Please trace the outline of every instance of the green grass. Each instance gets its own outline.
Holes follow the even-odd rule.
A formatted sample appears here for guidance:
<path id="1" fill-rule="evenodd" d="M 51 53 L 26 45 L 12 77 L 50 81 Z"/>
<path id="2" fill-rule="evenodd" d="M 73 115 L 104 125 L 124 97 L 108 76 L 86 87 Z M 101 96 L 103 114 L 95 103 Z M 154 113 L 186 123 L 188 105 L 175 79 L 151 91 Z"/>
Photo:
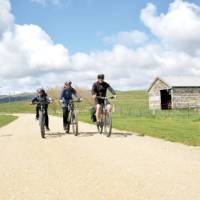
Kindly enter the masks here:
<path id="1" fill-rule="evenodd" d="M 0 112 L 3 113 L 32 113 L 34 110 L 34 106 L 30 105 L 30 103 L 28 102 L 18 101 L 20 102 L 5 103 L 1 103 L 0 106 Z"/>
<path id="2" fill-rule="evenodd" d="M 2 127 L 10 123 L 16 119 L 18 118 L 16 116 L 8 115 L 0 115 L 0 127 Z"/>
<path id="3" fill-rule="evenodd" d="M 15 113 L 34 113 L 35 111 L 35 109 L 36 105 L 32 105 L 31 102 L 17 101 L 19 102 L 4 103 L 0 103 L 0 113 L 10 114 Z M 49 113 L 52 114 L 54 114 L 55 111 L 53 109 L 51 105 L 50 105 L 49 109 Z M 60 108 L 57 108 L 57 112 L 61 112 Z"/>
<path id="4" fill-rule="evenodd" d="M 182 143 L 195 146 L 200 146 L 200 115 L 199 110 L 188 110 L 186 109 L 180 110 L 158 111 L 154 114 L 148 110 L 148 96 L 147 92 L 143 91 L 132 91 L 128 92 L 119 92 L 118 96 L 118 100 L 112 102 L 116 111 L 113 115 L 113 126 L 118 129 L 133 132 L 135 132 L 150 136 L 164 139 L 169 141 Z M 86 122 L 91 122 L 91 121 L 87 113 L 80 113 L 79 118 Z"/>
<path id="5" fill-rule="evenodd" d="M 195 146 L 200 146 L 200 114 L 199 110 L 193 110 L 195 109 L 187 110 L 180 110 L 158 111 L 154 114 L 148 110 L 148 96 L 147 92 L 143 91 L 130 91 L 126 92 L 118 92 L 118 99 L 111 102 L 114 106 L 113 121 L 114 128 L 127 131 L 140 133 L 146 135 L 161 138 L 169 141 L 182 143 Z M 12 103 L 0 104 L 0 108 L 1 112 L 9 113 L 34 112 L 35 107 L 28 104 L 30 103 L 21 102 L 16 103 Z M 79 119 L 83 121 L 91 123 L 89 109 L 92 106 L 88 103 L 82 102 L 84 103 L 78 104 L 79 111 Z M 55 113 L 51 105 L 48 112 L 51 114 L 55 114 Z M 57 111 L 57 115 L 61 115 L 61 111 L 58 107 Z"/>
<path id="6" fill-rule="evenodd" d="M 131 117 L 127 116 L 113 115 L 113 126 L 118 129 L 121 130 L 129 131 L 139 133 L 143 135 L 146 135 L 163 139 L 170 141 L 175 142 L 183 143 L 188 145 L 199 146 L 200 144 L 200 121 L 198 120 L 192 120 L 182 119 L 167 117 L 162 117 L 158 116 L 154 117 L 141 117 L 133 116 Z M 91 123 L 91 121 L 86 113 L 81 113 L 79 117 L 82 121 L 88 122 Z"/>
<path id="7" fill-rule="evenodd" d="M 174 142 L 178 142 L 190 145 L 200 145 L 200 128 L 199 130 L 200 125 L 199 121 L 185 120 L 180 120 L 172 118 L 162 118 L 134 117 L 128 118 L 130 117 L 125 117 L 122 121 L 120 116 L 114 116 L 114 127 L 125 130 L 129 131 L 133 131 L 144 134 L 145 135 L 156 137 L 168 140 Z"/>

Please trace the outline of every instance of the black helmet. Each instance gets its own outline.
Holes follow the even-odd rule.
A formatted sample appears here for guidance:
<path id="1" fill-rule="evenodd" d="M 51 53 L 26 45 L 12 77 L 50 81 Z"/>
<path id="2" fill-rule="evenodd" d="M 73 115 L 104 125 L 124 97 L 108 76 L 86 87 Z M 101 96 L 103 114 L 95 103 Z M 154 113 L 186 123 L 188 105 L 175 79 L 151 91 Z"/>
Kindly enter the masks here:
<path id="1" fill-rule="evenodd" d="M 72 83 L 70 80 L 69 81 L 65 81 L 65 83 L 63 84 L 67 85 L 71 85 Z"/>
<path id="2" fill-rule="evenodd" d="M 46 93 L 44 88 L 39 88 L 38 90 L 37 88 L 37 93 L 47 94 Z"/>
<path id="3" fill-rule="evenodd" d="M 44 92 L 46 91 L 42 88 L 38 88 L 37 91 L 38 93 L 43 92 Z"/>
<path id="4" fill-rule="evenodd" d="M 100 79 L 104 80 L 105 77 L 104 74 L 98 74 L 97 78 Z"/>

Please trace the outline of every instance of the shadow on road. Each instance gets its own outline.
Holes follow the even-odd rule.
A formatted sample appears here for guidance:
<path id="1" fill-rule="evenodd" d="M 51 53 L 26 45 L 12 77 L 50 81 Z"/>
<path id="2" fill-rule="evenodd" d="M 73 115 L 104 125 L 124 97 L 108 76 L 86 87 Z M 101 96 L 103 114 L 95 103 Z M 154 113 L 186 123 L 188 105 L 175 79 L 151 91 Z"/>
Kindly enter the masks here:
<path id="1" fill-rule="evenodd" d="M 79 137 L 89 137 L 100 134 L 96 132 L 80 132 L 78 136 Z M 125 137 L 132 136 L 132 134 L 128 133 L 114 133 L 116 132 L 112 133 L 110 137 L 114 138 L 119 137 Z M 102 135 L 104 135 L 103 132 Z"/>
<path id="2" fill-rule="evenodd" d="M 89 137 L 99 134 L 96 132 L 80 132 L 78 136 L 79 137 Z"/>
<path id="3" fill-rule="evenodd" d="M 110 137 L 128 137 L 133 135 L 129 133 L 114 133 L 116 132 L 112 133 Z"/>
<path id="4" fill-rule="evenodd" d="M 46 133 L 46 137 L 49 138 L 57 138 L 67 135 L 66 133 L 62 132 L 49 132 L 51 133 Z"/>
<path id="5" fill-rule="evenodd" d="M 62 132 L 49 132 L 51 133 L 46 133 L 46 137 L 49 138 L 57 138 L 62 137 L 68 135 L 73 135 L 73 133 L 69 133 L 69 134 Z M 110 138 L 124 138 L 132 136 L 132 134 L 130 133 L 119 132 L 115 132 L 111 134 Z M 92 132 L 80 132 L 77 137 L 91 137 L 96 135 L 100 135 L 100 134 L 94 131 Z M 103 134 L 105 133 L 103 133 L 101 134 L 104 136 L 107 136 Z M 11 134 L 10 136 L 12 136 Z"/>
<path id="6" fill-rule="evenodd" d="M 9 134 L 5 135 L 0 135 L 0 137 L 9 137 L 14 136 L 12 134 Z"/>

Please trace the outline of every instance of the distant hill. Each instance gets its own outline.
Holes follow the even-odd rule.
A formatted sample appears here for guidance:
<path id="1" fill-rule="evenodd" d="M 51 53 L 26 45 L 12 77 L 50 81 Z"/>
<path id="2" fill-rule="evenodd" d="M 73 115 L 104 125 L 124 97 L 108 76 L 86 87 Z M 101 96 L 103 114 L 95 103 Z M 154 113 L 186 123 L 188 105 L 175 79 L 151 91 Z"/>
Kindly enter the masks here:
<path id="1" fill-rule="evenodd" d="M 14 102 L 17 101 L 27 101 L 33 98 L 34 94 L 32 93 L 21 93 L 23 94 L 13 95 L 0 95 L 0 103 Z"/>

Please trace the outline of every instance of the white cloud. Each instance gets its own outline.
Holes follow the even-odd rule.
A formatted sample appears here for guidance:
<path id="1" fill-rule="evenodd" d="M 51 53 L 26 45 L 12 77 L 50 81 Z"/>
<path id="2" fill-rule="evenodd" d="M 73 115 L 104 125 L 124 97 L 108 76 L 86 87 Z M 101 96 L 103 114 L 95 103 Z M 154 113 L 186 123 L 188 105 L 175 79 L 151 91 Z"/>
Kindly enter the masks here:
<path id="1" fill-rule="evenodd" d="M 1 38 L 3 33 L 8 30 L 11 30 L 13 26 L 14 20 L 14 18 L 10 12 L 11 6 L 9 1 L 7 0 L 1 0 L 0 5 L 0 12 L 1 10 L 0 15 L 0 38 Z"/>
<path id="2" fill-rule="evenodd" d="M 20 44 L 20 50 L 24 52 L 24 53 L 27 57 L 28 58 L 30 67 L 40 69 L 41 73 L 43 71 L 55 70 L 53 71 L 61 70 L 65 67 L 69 65 L 69 58 L 68 51 L 63 45 L 59 44 L 54 44 L 49 35 L 45 32 L 39 27 L 35 25 L 17 25 L 16 28 L 16 39 L 15 37 L 16 42 Z"/>
<path id="3" fill-rule="evenodd" d="M 69 59 L 68 50 L 62 45 L 58 44 L 54 44 L 46 33 L 39 27 L 35 25 L 16 25 L 14 33 L 10 32 L 6 32 L 0 44 L 0 55 L 1 57 L 0 62 L 1 68 L 0 75 L 1 77 L 10 78 L 16 77 L 20 78 L 24 76 L 33 76 L 39 74 L 43 74 L 50 71 L 55 72 L 63 71 L 69 64 Z"/>
<path id="4" fill-rule="evenodd" d="M 199 16 L 198 11 L 200 8 L 196 5 L 183 1 L 176 1 L 170 5 L 168 12 L 166 14 L 156 15 L 156 7 L 152 4 L 148 4 L 146 8 L 142 10 L 141 15 L 142 20 L 151 31 L 157 39 L 157 43 L 148 40 L 146 35 L 139 31 L 121 32 L 110 38 L 113 44 L 112 50 L 96 51 L 88 53 L 80 52 L 70 54 L 69 50 L 61 44 L 55 44 L 49 35 L 37 25 L 19 25 L 14 23 L 14 18 L 10 11 L 10 5 L 8 0 L 0 1 L 1 14 L 0 23 L 0 32 L 1 36 L 0 43 L 0 87 L 0 93 L 10 90 L 23 91 L 31 91 L 40 86 L 49 87 L 62 84 L 65 80 L 71 79 L 76 85 L 90 87 L 96 77 L 96 73 L 105 73 L 107 78 L 115 88 L 120 89 L 146 88 L 153 78 L 159 75 L 168 75 L 191 74 L 200 75 L 200 50 L 199 46 L 200 36 L 195 33 L 199 33 Z M 184 21 L 186 21 L 187 26 L 182 26 L 182 30 L 187 34 L 183 34 L 179 27 L 175 28 L 179 23 L 183 24 L 182 19 L 179 15 L 184 17 Z M 190 47 L 189 51 L 186 46 Z M 192 26 L 188 29 L 188 25 Z"/>
<path id="5" fill-rule="evenodd" d="M 137 30 L 132 30 L 132 31 L 125 32 L 127 31 L 120 32 L 114 35 L 105 37 L 103 39 L 104 42 L 111 44 L 119 44 L 123 45 L 128 46 L 140 45 L 148 41 L 148 35 L 143 32 L 141 32 Z"/>
<path id="6" fill-rule="evenodd" d="M 146 26 L 151 30 L 153 34 L 162 40 L 167 45 L 173 48 L 177 48 L 182 49 L 190 52 L 199 47 L 200 43 L 200 7 L 194 4 L 181 0 L 176 0 L 170 4 L 167 14 L 162 13 L 159 15 L 157 15 L 157 10 L 156 6 L 150 3 L 142 10 L 141 14 L 141 18 Z"/>

